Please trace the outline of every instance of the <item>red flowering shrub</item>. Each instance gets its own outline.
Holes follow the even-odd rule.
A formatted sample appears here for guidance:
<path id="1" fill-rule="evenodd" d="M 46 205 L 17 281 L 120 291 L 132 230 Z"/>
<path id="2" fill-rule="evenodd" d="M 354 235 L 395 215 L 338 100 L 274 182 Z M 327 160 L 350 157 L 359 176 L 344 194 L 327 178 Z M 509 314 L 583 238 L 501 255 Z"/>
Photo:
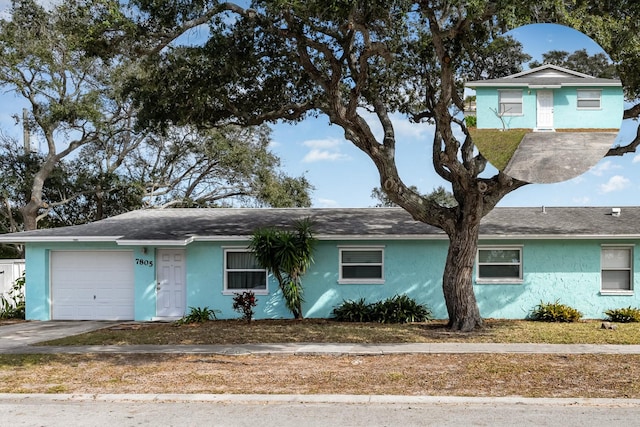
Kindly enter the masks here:
<path id="1" fill-rule="evenodd" d="M 253 316 L 254 312 L 253 308 L 257 305 L 257 300 L 254 293 L 251 291 L 244 291 L 244 292 L 235 294 L 233 298 L 233 309 L 238 312 L 242 314 L 242 319 L 247 320 L 247 322 L 250 322 Z"/>

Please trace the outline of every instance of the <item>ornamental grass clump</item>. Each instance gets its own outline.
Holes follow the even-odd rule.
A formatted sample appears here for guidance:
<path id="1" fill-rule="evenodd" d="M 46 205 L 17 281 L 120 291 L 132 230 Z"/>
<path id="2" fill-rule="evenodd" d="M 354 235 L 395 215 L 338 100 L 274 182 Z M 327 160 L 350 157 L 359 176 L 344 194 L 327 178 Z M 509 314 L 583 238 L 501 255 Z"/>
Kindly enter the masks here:
<path id="1" fill-rule="evenodd" d="M 190 307 L 190 312 L 181 319 L 177 321 L 177 324 L 181 324 L 202 323 L 206 322 L 210 320 L 217 320 L 216 313 L 220 311 L 208 308 L 210 307 Z"/>
<path id="2" fill-rule="evenodd" d="M 640 322 L 640 309 L 630 306 L 626 308 L 622 308 L 606 310 L 605 314 L 608 320 L 612 322 L 625 323 Z"/>
<path id="3" fill-rule="evenodd" d="M 423 322 L 432 319 L 432 313 L 427 306 L 418 303 L 413 299 L 405 295 L 396 295 L 384 300 L 371 303 L 366 303 L 364 297 L 354 301 L 350 300 L 344 301 L 337 307 L 333 311 L 333 316 L 335 320 L 347 322 L 363 322 L 396 323 Z"/>
<path id="4" fill-rule="evenodd" d="M 559 303 L 559 299 L 554 302 L 541 302 L 533 309 L 528 318 L 535 321 L 554 322 L 578 322 L 582 317 L 582 313 L 576 309 L 564 304 Z"/>

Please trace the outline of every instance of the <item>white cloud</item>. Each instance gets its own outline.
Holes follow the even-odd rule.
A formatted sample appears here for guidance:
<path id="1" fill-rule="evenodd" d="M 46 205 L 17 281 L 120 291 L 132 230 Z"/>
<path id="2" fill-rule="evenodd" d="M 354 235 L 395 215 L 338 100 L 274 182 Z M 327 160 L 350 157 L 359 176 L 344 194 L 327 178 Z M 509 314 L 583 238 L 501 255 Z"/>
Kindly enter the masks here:
<path id="1" fill-rule="evenodd" d="M 608 180 L 605 184 L 601 184 L 599 187 L 601 193 L 606 193 L 623 190 L 625 188 L 630 184 L 630 180 L 620 175 L 615 175 Z"/>
<path id="2" fill-rule="evenodd" d="M 331 151 L 314 149 L 307 153 L 304 157 L 302 161 L 306 163 L 309 163 L 321 161 L 333 161 L 346 160 L 350 157 L 346 155 L 337 151 Z"/>
<path id="3" fill-rule="evenodd" d="M 601 163 L 600 163 L 593 168 L 590 171 L 593 175 L 600 176 L 609 171 L 622 168 L 620 167 L 622 166 L 614 164 L 611 160 L 607 160 Z"/>
<path id="4" fill-rule="evenodd" d="M 404 117 L 393 116 L 392 121 L 397 139 L 398 138 L 423 139 L 429 135 L 433 135 L 435 125 L 430 125 L 426 123 L 414 123 Z"/>
<path id="5" fill-rule="evenodd" d="M 338 147 L 344 142 L 336 138 L 325 138 L 327 139 L 307 140 L 303 142 L 304 146 L 315 149 L 329 149 Z"/>
<path id="6" fill-rule="evenodd" d="M 636 163 L 640 162 L 640 154 L 638 154 L 633 158 L 632 163 Z"/>
<path id="7" fill-rule="evenodd" d="M 317 199 L 317 206 L 320 207 L 336 207 L 339 205 L 337 201 L 331 199 L 327 199 L 321 198 L 319 199 Z"/>
<path id="8" fill-rule="evenodd" d="M 326 138 L 328 139 L 308 140 L 303 142 L 303 145 L 312 149 L 304 156 L 302 161 L 308 163 L 322 161 L 338 161 L 351 159 L 350 157 L 341 151 L 341 146 L 343 145 L 344 141 L 334 138 Z"/>

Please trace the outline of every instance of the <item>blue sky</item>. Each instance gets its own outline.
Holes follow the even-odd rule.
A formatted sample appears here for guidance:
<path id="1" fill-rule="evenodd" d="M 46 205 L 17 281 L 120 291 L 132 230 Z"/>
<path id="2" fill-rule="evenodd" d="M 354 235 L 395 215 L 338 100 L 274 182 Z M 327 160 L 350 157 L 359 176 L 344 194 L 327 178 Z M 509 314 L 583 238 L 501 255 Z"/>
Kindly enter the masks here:
<path id="1" fill-rule="evenodd" d="M 283 168 L 288 174 L 295 175 L 305 174 L 315 188 L 312 194 L 313 207 L 363 207 L 372 206 L 377 202 L 370 197 L 372 189 L 379 185 L 379 176 L 372 161 L 361 151 L 345 139 L 341 128 L 330 124 L 325 117 L 307 119 L 295 125 L 281 124 L 273 125 L 272 150 L 281 158 Z M 530 184 L 508 195 L 500 202 L 500 206 L 613 206 L 640 205 L 640 176 L 638 172 L 640 164 L 640 155 L 629 154 L 623 157 L 606 158 L 585 174 L 566 182 L 554 184 Z M 449 186 L 433 172 L 430 155 L 433 130 L 429 125 L 411 123 L 400 115 L 394 115 L 394 119 L 397 141 L 397 162 L 401 177 L 407 185 L 416 185 L 424 194 L 440 185 Z M 570 51 L 586 48 L 590 54 L 603 51 L 598 45 L 586 36 L 570 28 L 552 24 L 535 24 L 515 29 L 509 33 L 524 45 L 524 51 L 540 61 L 542 53 L 552 49 Z M 20 112 L 22 105 L 14 95 L 3 93 L 0 98 L 0 127 L 3 132 L 20 137 L 22 131 L 11 116 Z M 630 141 L 635 134 L 637 122 L 630 121 L 623 124 L 616 143 Z M 490 176 L 496 173 L 490 165 L 482 176 Z M 6 8 L 7 0 L 0 0 L 0 10 Z M 372 121 L 370 125 L 380 133 L 379 125 Z"/>

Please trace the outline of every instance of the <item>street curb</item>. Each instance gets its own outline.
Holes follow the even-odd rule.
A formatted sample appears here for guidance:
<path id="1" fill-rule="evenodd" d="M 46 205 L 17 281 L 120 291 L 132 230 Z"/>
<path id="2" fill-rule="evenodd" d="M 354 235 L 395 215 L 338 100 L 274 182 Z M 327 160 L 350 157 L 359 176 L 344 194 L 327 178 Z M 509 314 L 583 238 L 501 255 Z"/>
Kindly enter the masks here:
<path id="1" fill-rule="evenodd" d="M 529 398 L 517 396 L 497 397 L 430 396 L 374 395 L 322 395 L 238 394 L 11 394 L 5 393 L 0 395 L 0 404 L 19 401 L 23 403 L 31 400 L 36 401 L 59 401 L 84 402 L 88 401 L 119 402 L 196 402 L 229 403 L 284 404 L 296 403 L 303 404 L 333 404 L 337 403 L 358 404 L 438 404 L 447 405 L 466 404 L 475 405 L 516 404 L 538 406 L 580 406 L 629 407 L 640 407 L 640 399 L 569 398 Z"/>

